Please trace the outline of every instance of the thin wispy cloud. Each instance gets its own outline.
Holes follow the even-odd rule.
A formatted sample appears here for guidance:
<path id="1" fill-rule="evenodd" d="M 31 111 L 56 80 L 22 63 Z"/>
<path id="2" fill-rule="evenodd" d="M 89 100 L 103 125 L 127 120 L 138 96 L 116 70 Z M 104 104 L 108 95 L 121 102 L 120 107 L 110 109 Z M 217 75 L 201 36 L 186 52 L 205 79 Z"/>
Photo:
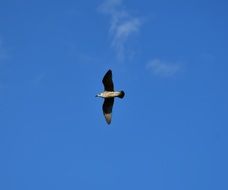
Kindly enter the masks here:
<path id="1" fill-rule="evenodd" d="M 112 42 L 111 45 L 115 50 L 117 54 L 117 56 L 120 60 L 124 60 L 125 54 L 126 43 L 130 36 L 135 33 L 139 31 L 142 24 L 142 20 L 140 18 L 131 16 L 127 10 L 123 8 L 123 1 L 121 0 L 106 0 L 99 8 L 99 10 L 103 13 L 108 15 L 111 17 L 110 22 L 110 29 L 109 31 L 112 38 Z"/>
<path id="2" fill-rule="evenodd" d="M 166 77 L 170 77 L 174 76 L 182 70 L 182 64 L 178 63 L 175 63 L 163 61 L 159 59 L 155 59 L 151 61 L 146 65 L 146 68 L 152 72 L 155 76 Z"/>

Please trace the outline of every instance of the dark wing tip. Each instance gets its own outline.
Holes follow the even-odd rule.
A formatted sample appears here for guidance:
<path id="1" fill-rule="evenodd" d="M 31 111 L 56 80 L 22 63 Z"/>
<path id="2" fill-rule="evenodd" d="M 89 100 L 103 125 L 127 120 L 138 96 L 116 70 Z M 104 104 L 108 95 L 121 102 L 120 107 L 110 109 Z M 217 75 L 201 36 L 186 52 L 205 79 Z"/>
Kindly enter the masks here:
<path id="1" fill-rule="evenodd" d="M 104 76 L 102 81 L 104 85 L 105 90 L 108 91 L 113 91 L 114 89 L 114 87 L 112 79 L 112 73 L 111 69 L 109 69 Z"/>
<path id="2" fill-rule="evenodd" d="M 106 73 L 105 75 L 112 75 L 112 70 L 110 68 Z"/>
<path id="3" fill-rule="evenodd" d="M 106 79 L 112 78 L 112 70 L 110 68 L 106 73 L 103 78 L 103 80 L 108 80 Z"/>

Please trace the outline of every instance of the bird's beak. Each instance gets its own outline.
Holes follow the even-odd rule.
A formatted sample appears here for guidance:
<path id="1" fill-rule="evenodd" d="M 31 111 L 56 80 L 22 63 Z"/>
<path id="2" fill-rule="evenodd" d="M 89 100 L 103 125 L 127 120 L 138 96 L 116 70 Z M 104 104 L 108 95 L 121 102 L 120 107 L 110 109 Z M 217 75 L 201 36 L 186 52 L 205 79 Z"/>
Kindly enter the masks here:
<path id="1" fill-rule="evenodd" d="M 98 95 L 94 96 L 97 97 L 98 97 Z"/>

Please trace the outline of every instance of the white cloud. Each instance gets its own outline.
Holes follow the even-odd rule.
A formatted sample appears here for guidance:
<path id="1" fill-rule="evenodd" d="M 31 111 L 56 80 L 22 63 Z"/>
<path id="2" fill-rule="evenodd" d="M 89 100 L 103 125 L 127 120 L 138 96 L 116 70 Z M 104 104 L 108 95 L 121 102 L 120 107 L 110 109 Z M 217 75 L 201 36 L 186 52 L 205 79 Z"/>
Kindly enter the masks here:
<path id="1" fill-rule="evenodd" d="M 140 18 L 130 16 L 128 12 L 124 9 L 123 8 L 122 0 L 106 0 L 99 8 L 100 11 L 110 16 L 111 18 L 110 29 L 110 33 L 112 37 L 112 47 L 116 50 L 118 58 L 123 61 L 125 54 L 125 46 L 128 39 L 131 35 L 139 31 L 140 27 L 142 24 L 142 22 Z"/>
<path id="2" fill-rule="evenodd" d="M 159 59 L 155 59 L 151 61 L 146 65 L 147 69 L 149 69 L 154 75 L 164 77 L 171 77 L 175 75 L 182 69 L 182 65 L 179 63 L 174 63 L 163 61 L 162 61 Z"/>
<path id="3" fill-rule="evenodd" d="M 102 3 L 100 7 L 99 7 L 102 12 L 110 14 L 111 13 L 117 12 L 116 11 L 117 7 L 121 6 L 122 4 L 122 0 L 107 0 L 103 2 L 103 5 Z"/>

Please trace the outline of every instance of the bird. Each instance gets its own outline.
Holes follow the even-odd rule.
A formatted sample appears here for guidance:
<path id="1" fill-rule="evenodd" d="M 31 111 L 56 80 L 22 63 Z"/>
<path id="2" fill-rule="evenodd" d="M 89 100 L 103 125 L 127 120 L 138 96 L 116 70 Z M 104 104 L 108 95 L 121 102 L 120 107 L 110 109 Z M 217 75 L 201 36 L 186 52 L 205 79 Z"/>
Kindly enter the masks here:
<path id="1" fill-rule="evenodd" d="M 114 98 L 117 97 L 123 99 L 125 95 L 125 93 L 123 90 L 119 91 L 114 91 L 114 86 L 112 78 L 112 71 L 109 69 L 104 76 L 102 82 L 104 86 L 104 91 L 96 95 L 96 97 L 100 97 L 105 99 L 104 100 L 102 108 L 105 119 L 108 125 L 111 123 L 112 115 L 112 110 L 114 102 Z"/>

